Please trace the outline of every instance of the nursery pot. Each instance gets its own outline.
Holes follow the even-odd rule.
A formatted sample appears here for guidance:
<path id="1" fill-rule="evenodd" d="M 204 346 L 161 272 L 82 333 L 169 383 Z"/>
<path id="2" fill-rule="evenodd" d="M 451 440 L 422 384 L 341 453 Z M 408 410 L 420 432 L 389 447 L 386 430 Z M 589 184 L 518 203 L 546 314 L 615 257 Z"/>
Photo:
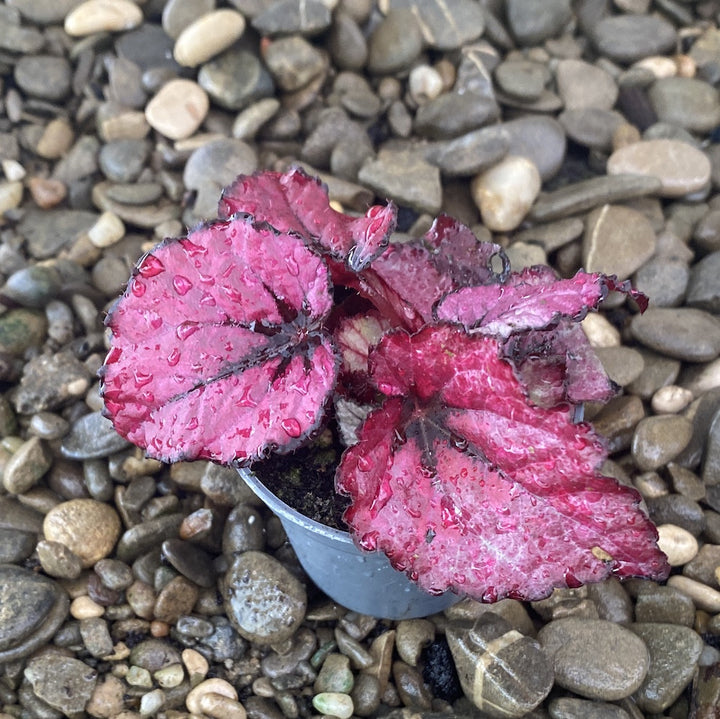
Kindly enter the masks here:
<path id="1" fill-rule="evenodd" d="M 320 523 L 303 515 L 288 505 L 267 489 L 251 471 L 243 468 L 237 470 L 249 487 L 279 518 L 290 542 L 304 570 L 317 586 L 334 601 L 351 610 L 384 619 L 406 619 L 425 616 L 441 611 L 459 601 L 462 598 L 450 591 L 438 596 L 427 594 L 402 573 L 394 569 L 383 552 L 366 552 L 356 547 L 349 533 Z"/>

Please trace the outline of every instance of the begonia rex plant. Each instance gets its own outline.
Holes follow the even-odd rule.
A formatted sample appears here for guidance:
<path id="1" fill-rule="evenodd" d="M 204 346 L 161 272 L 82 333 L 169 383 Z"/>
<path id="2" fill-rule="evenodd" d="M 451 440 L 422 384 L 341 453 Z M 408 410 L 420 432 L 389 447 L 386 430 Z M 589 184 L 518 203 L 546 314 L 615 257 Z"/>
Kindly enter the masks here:
<path id="1" fill-rule="evenodd" d="M 106 318 L 113 337 L 102 373 L 104 405 L 118 432 L 155 458 L 169 462 L 200 459 L 246 467 L 274 452 L 289 453 L 307 442 L 348 403 L 364 415 L 353 444 L 345 449 L 336 473 L 336 490 L 351 499 L 343 520 L 362 549 L 383 551 L 394 565 L 431 594 L 450 590 L 489 602 L 505 597 L 533 600 L 547 596 L 554 587 L 574 587 L 615 575 L 665 579 L 670 568 L 656 544 L 657 531 L 639 507 L 639 494 L 598 472 L 607 451 L 589 424 L 573 422 L 575 407 L 588 400 L 607 400 L 615 391 L 577 323 L 613 290 L 631 294 L 641 307 L 646 298 L 612 277 L 580 271 L 571 279 L 558 279 L 548 266 L 513 272 L 499 245 L 479 242 L 466 226 L 441 215 L 423 238 L 390 245 L 396 217 L 394 204 L 373 207 L 357 219 L 332 209 L 323 185 L 298 169 L 239 177 L 221 196 L 218 220 L 192 230 L 185 238 L 166 240 L 140 259 L 125 292 Z"/>

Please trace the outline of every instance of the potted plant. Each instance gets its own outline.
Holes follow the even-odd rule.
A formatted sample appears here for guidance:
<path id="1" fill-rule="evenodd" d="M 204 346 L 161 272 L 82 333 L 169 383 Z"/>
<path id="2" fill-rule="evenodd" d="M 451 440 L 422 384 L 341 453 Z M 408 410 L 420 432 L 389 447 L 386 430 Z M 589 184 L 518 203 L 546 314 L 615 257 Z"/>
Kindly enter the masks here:
<path id="1" fill-rule="evenodd" d="M 185 238 L 166 240 L 140 259 L 124 293 L 106 318 L 113 337 L 101 377 L 106 411 L 119 433 L 163 461 L 204 459 L 248 468 L 274 453 L 287 454 L 312 441 L 327 423 L 335 423 L 346 443 L 335 477 L 336 490 L 351 501 L 343 517 L 354 542 L 364 553 L 382 553 L 422 591 L 421 597 L 449 592 L 491 602 L 507 596 L 531 601 L 548 595 L 554 587 L 574 587 L 614 575 L 665 579 L 669 568 L 656 543 L 657 531 L 639 507 L 640 495 L 597 471 L 607 453 L 590 425 L 573 421 L 577 407 L 587 400 L 606 401 L 615 391 L 577 323 L 613 290 L 632 295 L 641 309 L 647 299 L 614 278 L 580 271 L 571 279 L 558 279 L 548 266 L 512 272 L 500 246 L 478 241 L 466 226 L 441 215 L 422 239 L 390 244 L 397 211 L 392 204 L 371 207 L 361 218 L 334 211 L 320 182 L 297 169 L 240 177 L 222 194 L 218 220 L 192 230 Z"/>

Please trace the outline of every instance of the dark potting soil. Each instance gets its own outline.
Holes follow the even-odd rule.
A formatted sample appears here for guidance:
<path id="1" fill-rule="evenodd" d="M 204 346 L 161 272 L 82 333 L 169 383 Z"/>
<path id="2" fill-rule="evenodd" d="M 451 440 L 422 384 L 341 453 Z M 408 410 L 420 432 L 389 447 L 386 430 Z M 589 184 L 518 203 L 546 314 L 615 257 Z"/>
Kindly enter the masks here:
<path id="1" fill-rule="evenodd" d="M 329 431 L 319 436 L 312 444 L 285 455 L 274 455 L 267 459 L 253 465 L 252 469 L 263 484 L 284 502 L 306 516 L 334 528 L 348 530 L 341 517 L 349 504 L 349 499 L 336 493 L 334 487 L 334 476 L 342 451 Z"/>

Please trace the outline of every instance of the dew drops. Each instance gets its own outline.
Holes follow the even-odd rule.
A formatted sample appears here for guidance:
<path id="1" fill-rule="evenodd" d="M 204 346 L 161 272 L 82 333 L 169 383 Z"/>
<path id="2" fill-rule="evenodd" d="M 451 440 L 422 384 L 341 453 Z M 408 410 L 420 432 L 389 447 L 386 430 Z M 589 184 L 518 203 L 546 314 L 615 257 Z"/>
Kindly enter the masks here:
<path id="1" fill-rule="evenodd" d="M 172 367 L 177 365 L 179 363 L 181 355 L 179 350 L 175 346 L 170 353 L 167 358 L 168 365 Z"/>
<path id="2" fill-rule="evenodd" d="M 199 421 L 197 417 L 193 417 L 186 423 L 185 428 L 188 431 L 192 431 L 198 428 L 199 424 Z"/>
<path id="3" fill-rule="evenodd" d="M 199 303 L 202 306 L 208 307 L 212 307 L 216 306 L 216 300 L 211 294 L 206 292 L 202 296 Z"/>
<path id="4" fill-rule="evenodd" d="M 186 277 L 179 274 L 174 276 L 173 281 L 173 286 L 178 295 L 183 296 L 187 294 L 191 290 L 193 286 L 192 282 Z"/>
<path id="5" fill-rule="evenodd" d="M 196 244 L 186 238 L 179 241 L 179 243 L 182 248 L 187 255 L 192 258 L 203 255 L 207 254 L 207 248 L 203 246 Z"/>
<path id="6" fill-rule="evenodd" d="M 139 369 L 134 369 L 133 373 L 136 386 L 140 388 L 152 382 L 154 378 L 152 373 L 143 371 Z"/>
<path id="7" fill-rule="evenodd" d="M 300 271 L 298 263 L 292 255 L 286 257 L 285 262 L 288 272 L 293 276 L 298 276 Z"/>
<path id="8" fill-rule="evenodd" d="M 363 455 L 358 458 L 357 466 L 360 471 L 365 473 L 371 471 L 372 467 L 372 462 L 369 457 Z"/>
<path id="9" fill-rule="evenodd" d="M 154 255 L 148 254 L 143 259 L 138 267 L 138 271 L 141 276 L 146 278 L 150 278 L 158 275 L 165 270 L 164 264 Z"/>
<path id="10" fill-rule="evenodd" d="M 122 350 L 117 346 L 113 346 L 108 353 L 104 364 L 112 364 L 117 362 L 122 354 Z"/>
<path id="11" fill-rule="evenodd" d="M 358 542 L 361 548 L 366 551 L 375 551 L 377 548 L 377 542 L 379 535 L 379 531 L 373 530 L 362 535 Z"/>
<path id="12" fill-rule="evenodd" d="M 146 286 L 143 282 L 136 278 L 134 278 L 130 285 L 130 290 L 133 296 L 137 297 L 141 297 L 145 294 Z"/>
<path id="13" fill-rule="evenodd" d="M 180 324 L 176 329 L 176 335 L 180 340 L 184 341 L 186 340 L 200 329 L 200 325 L 198 323 L 191 321 L 187 321 Z"/>
<path id="14" fill-rule="evenodd" d="M 282 428 L 290 438 L 298 438 L 302 433 L 301 425 L 297 419 L 293 418 L 286 418 L 280 422 Z"/>

